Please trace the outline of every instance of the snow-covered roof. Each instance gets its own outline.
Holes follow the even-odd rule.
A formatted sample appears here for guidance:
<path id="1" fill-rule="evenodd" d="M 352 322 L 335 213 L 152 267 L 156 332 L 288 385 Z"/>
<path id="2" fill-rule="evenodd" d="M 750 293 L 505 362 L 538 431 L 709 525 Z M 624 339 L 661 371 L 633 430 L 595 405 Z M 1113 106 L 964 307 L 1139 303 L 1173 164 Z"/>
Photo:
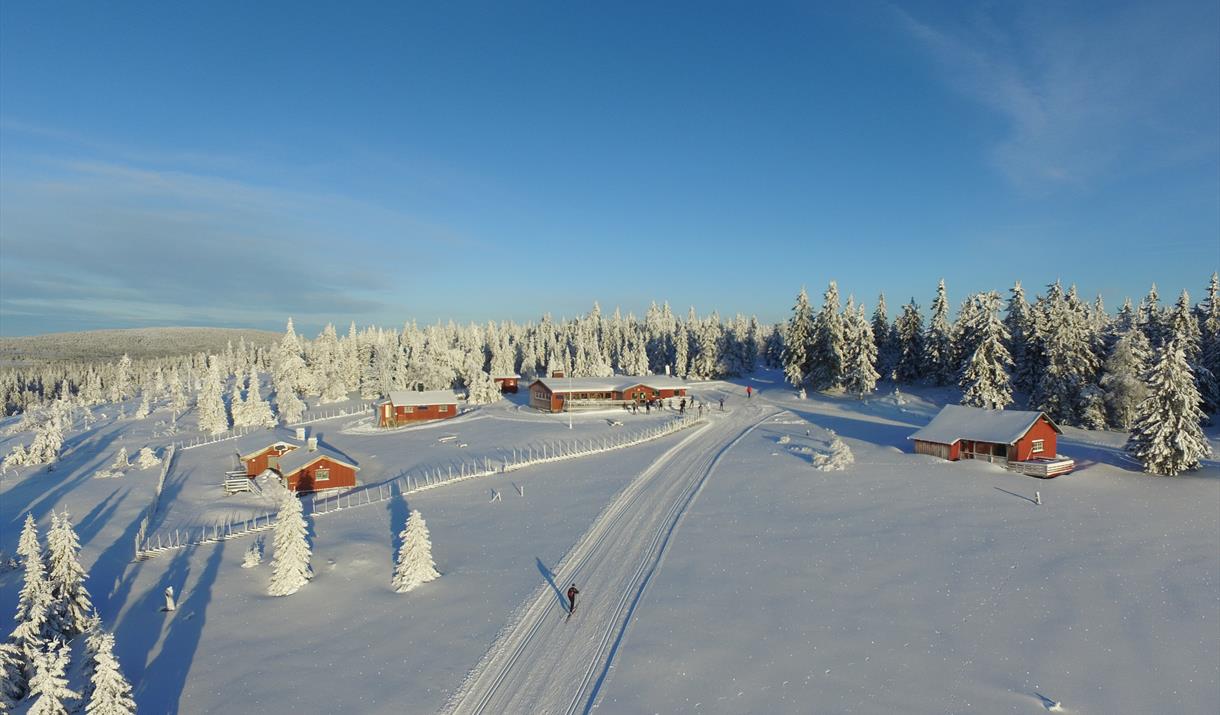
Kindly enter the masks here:
<path id="1" fill-rule="evenodd" d="M 685 380 L 668 376 L 627 376 L 617 375 L 608 377 L 596 377 L 562 378 L 544 377 L 536 379 L 553 393 L 600 391 L 620 391 L 638 385 L 643 385 L 656 389 L 665 389 L 684 388 L 688 386 Z"/>
<path id="2" fill-rule="evenodd" d="M 1022 437 L 1045 413 L 1037 411 L 993 410 L 959 405 L 945 405 L 940 412 L 923 428 L 908 437 L 909 439 L 944 444 L 951 444 L 962 439 L 1002 444 L 1012 444 Z M 1063 433 L 1054 422 L 1046 418 L 1056 433 Z"/>
<path id="3" fill-rule="evenodd" d="M 389 396 L 390 402 L 397 406 L 417 406 L 447 404 L 455 404 L 462 399 L 459 394 L 451 390 L 432 390 L 430 391 L 390 391 Z"/>
<path id="4" fill-rule="evenodd" d="M 292 438 L 281 435 L 272 430 L 262 430 L 240 437 L 235 442 L 234 447 L 242 461 L 254 457 L 271 447 L 279 444 L 283 444 L 293 447 L 301 447 L 301 443 Z"/>
<path id="5" fill-rule="evenodd" d="M 494 373 L 490 376 L 494 379 L 519 379 L 521 375 L 514 373 Z"/>
<path id="6" fill-rule="evenodd" d="M 278 471 L 286 477 L 320 458 L 325 457 L 331 460 L 359 470 L 358 466 L 352 463 L 349 459 L 334 450 L 319 444 L 316 450 L 312 451 L 304 447 L 299 448 L 287 453 L 279 458 Z"/>

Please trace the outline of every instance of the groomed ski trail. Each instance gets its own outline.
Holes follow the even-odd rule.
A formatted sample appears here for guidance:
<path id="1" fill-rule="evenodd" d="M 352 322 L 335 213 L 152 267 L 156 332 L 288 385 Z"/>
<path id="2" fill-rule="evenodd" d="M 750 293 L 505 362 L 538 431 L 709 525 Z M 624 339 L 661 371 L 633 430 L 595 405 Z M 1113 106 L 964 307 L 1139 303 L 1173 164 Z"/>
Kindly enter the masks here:
<path id="1" fill-rule="evenodd" d="M 519 713 L 552 715 L 590 712 L 594 705 L 649 581 L 663 561 L 670 540 L 682 518 L 725 452 L 761 423 L 781 410 L 758 401 L 739 405 L 735 411 L 709 414 L 709 424 L 692 432 L 648 467 L 607 507 L 567 555 L 554 575 L 554 587 L 544 583 L 518 610 L 516 619 L 501 633 L 444 711 L 453 715 Z M 574 581 L 581 590 L 577 612 L 567 619 L 566 599 L 559 595 Z"/>

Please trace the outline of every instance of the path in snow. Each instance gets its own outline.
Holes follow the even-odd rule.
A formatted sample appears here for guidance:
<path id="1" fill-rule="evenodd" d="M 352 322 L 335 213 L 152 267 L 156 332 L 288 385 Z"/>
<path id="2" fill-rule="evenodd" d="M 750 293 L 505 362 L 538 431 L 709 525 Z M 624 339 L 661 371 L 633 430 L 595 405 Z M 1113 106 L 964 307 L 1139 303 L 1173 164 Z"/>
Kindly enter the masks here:
<path id="1" fill-rule="evenodd" d="M 735 411 L 711 414 L 715 419 L 678 443 L 638 476 L 603 512 L 567 556 L 549 583 L 539 588 L 519 610 L 517 620 L 502 632 L 446 709 L 453 714 L 525 712 L 544 714 L 588 712 L 592 709 L 636 608 L 649 582 L 664 558 L 667 546 L 683 516 L 725 452 L 778 409 L 757 401 L 739 404 Z M 581 589 L 576 613 L 568 620 L 564 592 L 573 581 Z"/>

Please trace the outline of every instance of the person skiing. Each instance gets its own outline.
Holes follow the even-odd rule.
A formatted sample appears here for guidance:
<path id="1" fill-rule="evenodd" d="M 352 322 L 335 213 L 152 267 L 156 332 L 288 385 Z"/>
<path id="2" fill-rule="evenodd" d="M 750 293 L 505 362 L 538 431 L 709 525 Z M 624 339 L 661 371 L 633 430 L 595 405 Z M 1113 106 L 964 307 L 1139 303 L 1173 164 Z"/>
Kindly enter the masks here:
<path id="1" fill-rule="evenodd" d="M 724 398 L 720 396 L 719 401 L 719 407 L 720 411 L 723 411 L 724 402 Z"/>
<path id="2" fill-rule="evenodd" d="M 752 386 L 747 386 L 746 390 L 747 396 L 748 399 L 752 398 Z"/>
<path id="3" fill-rule="evenodd" d="M 567 591 L 567 596 L 570 604 L 569 609 L 569 614 L 574 612 L 576 596 L 580 593 L 574 582 Z"/>

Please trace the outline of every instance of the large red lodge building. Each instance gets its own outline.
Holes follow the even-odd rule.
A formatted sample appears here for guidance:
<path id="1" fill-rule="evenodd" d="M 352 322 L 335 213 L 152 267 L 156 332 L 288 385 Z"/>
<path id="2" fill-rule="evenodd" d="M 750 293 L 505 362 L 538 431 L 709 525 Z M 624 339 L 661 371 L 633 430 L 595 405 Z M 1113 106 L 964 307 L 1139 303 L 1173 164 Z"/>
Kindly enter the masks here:
<path id="1" fill-rule="evenodd" d="M 668 376 L 614 376 L 605 378 L 584 377 L 580 378 L 553 377 L 536 379 L 530 386 L 530 405 L 536 409 L 552 412 L 566 411 L 565 402 L 572 410 L 606 408 L 655 399 L 680 398 L 687 395 L 687 384 L 685 380 Z"/>

